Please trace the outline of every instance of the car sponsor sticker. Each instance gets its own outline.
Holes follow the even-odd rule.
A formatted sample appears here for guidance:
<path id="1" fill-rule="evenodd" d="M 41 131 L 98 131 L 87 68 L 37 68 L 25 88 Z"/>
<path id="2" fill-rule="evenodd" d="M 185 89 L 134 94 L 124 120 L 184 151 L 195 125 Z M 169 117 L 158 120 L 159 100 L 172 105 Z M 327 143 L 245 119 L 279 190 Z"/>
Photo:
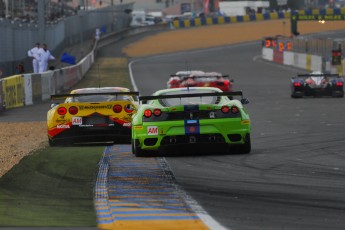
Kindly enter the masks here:
<path id="1" fill-rule="evenodd" d="M 125 123 L 123 123 L 123 126 L 126 127 L 131 127 L 131 123 L 129 122 Z"/>
<path id="2" fill-rule="evenodd" d="M 72 124 L 75 125 L 81 125 L 82 123 L 82 117 L 72 117 Z"/>
<path id="3" fill-rule="evenodd" d="M 61 125 L 57 125 L 57 129 L 68 129 L 71 127 L 69 125 L 65 124 L 59 124 Z"/>
<path id="4" fill-rule="evenodd" d="M 54 122 L 59 123 L 66 123 L 69 121 L 66 119 L 56 119 L 56 121 Z"/>
<path id="5" fill-rule="evenodd" d="M 156 126 L 148 126 L 147 129 L 147 134 L 150 135 L 158 135 L 158 127 Z"/>
<path id="6" fill-rule="evenodd" d="M 107 109 L 112 109 L 112 105 L 110 104 L 108 105 L 85 105 L 87 106 L 83 105 L 79 105 L 79 109 L 82 110 L 92 110 Z"/>

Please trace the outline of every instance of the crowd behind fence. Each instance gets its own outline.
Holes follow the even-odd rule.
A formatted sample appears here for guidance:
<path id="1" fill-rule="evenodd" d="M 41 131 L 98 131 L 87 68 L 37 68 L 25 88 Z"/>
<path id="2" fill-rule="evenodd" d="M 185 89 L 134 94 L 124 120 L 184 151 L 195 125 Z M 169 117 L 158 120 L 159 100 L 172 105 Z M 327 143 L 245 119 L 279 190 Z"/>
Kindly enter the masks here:
<path id="1" fill-rule="evenodd" d="M 132 11 L 134 2 L 126 4 L 121 4 L 88 11 L 79 11 L 77 15 L 72 16 L 61 19 L 49 24 L 46 23 L 43 29 L 44 33 L 44 41 L 39 41 L 39 29 L 37 23 L 23 22 L 19 20 L 5 19 L 0 20 L 0 70 L 0 78 L 6 77 L 14 74 L 15 67 L 18 63 L 22 63 L 30 69 L 31 61 L 27 56 L 27 51 L 33 47 L 36 42 L 47 43 L 49 48 L 53 53 L 61 50 L 66 47 L 80 43 L 85 39 L 89 39 L 95 36 L 96 29 L 101 29 L 105 33 L 121 31 L 125 28 L 128 28 L 131 21 L 131 15 L 124 11 L 128 9 Z"/>

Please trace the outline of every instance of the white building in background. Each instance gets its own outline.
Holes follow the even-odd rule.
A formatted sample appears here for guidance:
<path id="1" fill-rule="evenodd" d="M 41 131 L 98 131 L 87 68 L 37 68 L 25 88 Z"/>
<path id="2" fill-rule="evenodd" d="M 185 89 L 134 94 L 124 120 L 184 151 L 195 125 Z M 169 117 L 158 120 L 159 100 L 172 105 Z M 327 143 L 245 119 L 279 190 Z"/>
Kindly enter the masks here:
<path id="1" fill-rule="evenodd" d="M 269 1 L 220 1 L 219 3 L 219 7 L 220 13 L 226 16 L 241 16 L 246 15 L 250 12 L 260 12 L 264 13 L 266 9 L 268 9 L 270 5 L 269 6 Z"/>

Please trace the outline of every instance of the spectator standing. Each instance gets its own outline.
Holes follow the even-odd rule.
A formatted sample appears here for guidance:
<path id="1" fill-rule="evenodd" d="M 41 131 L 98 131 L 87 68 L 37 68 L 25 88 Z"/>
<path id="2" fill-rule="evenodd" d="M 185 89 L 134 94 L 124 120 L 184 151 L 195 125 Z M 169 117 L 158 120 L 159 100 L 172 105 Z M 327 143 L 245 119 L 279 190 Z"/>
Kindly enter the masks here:
<path id="1" fill-rule="evenodd" d="M 49 60 L 55 60 L 55 58 L 50 52 L 48 49 L 46 44 L 43 44 L 42 48 L 40 48 L 38 52 L 39 60 L 39 73 L 46 72 L 48 69 L 48 64 Z"/>
<path id="2" fill-rule="evenodd" d="M 40 48 L 40 43 L 36 43 L 36 46 L 29 50 L 28 52 L 28 56 L 32 58 L 33 72 L 34 73 L 38 73 L 39 71 L 39 59 L 38 52 Z"/>

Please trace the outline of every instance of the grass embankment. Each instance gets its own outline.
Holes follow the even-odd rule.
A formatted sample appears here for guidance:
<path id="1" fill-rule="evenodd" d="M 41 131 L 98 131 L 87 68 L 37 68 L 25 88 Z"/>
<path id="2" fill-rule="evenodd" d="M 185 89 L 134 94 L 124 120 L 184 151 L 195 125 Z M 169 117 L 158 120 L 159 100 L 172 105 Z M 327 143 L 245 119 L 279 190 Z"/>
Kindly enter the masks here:
<path id="1" fill-rule="evenodd" d="M 97 224 L 93 200 L 93 190 L 94 182 L 98 167 L 98 163 L 104 151 L 105 146 L 75 146 L 71 147 L 49 147 L 35 151 L 31 154 L 25 157 L 6 174 L 0 178 L 0 226 L 21 227 L 96 227 Z M 90 87 L 99 87 L 99 81 L 101 86 L 120 86 L 130 88 L 131 84 L 128 75 L 127 59 L 113 58 L 99 58 L 82 81 L 73 88 Z"/>

